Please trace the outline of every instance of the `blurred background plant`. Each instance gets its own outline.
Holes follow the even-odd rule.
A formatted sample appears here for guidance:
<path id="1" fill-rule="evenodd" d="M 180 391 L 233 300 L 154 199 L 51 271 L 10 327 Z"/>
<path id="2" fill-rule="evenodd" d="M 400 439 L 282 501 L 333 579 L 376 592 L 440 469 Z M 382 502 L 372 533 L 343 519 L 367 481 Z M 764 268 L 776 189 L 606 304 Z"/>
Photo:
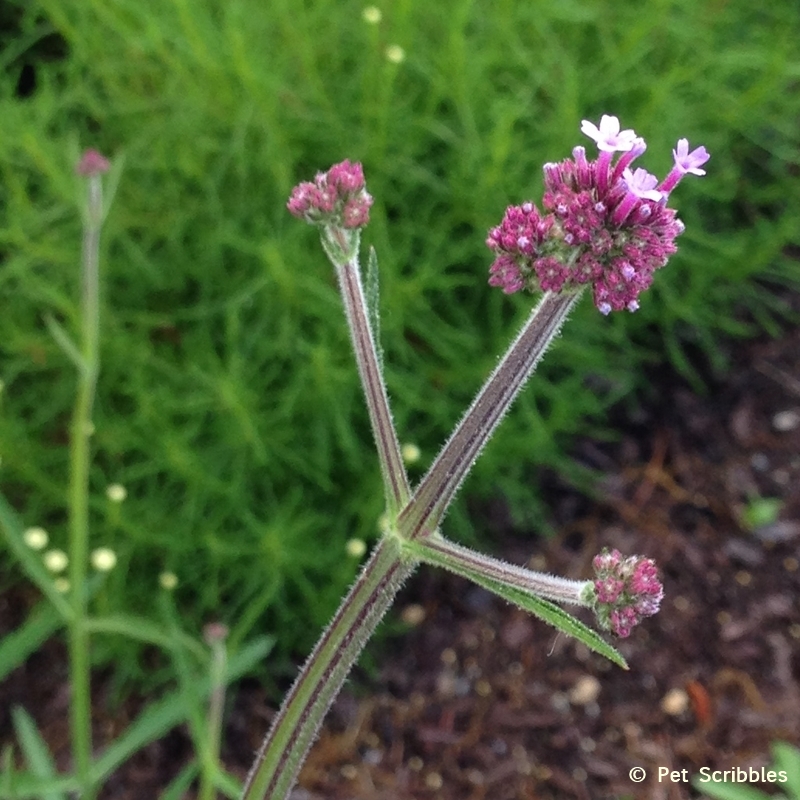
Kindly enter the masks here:
<path id="1" fill-rule="evenodd" d="M 151 1 L 8 0 L 3 7 L 0 71 L 0 401 L 0 485 L 27 525 L 47 528 L 54 547 L 65 546 L 66 437 L 74 387 L 73 369 L 43 323 L 48 312 L 70 331 L 78 324 L 77 272 L 80 219 L 71 172 L 79 146 L 125 156 L 127 166 L 105 229 L 102 368 L 96 403 L 92 495 L 93 543 L 113 547 L 119 560 L 97 599 L 107 613 L 128 609 L 156 616 L 159 574 L 176 576 L 175 599 L 188 629 L 198 630 L 212 617 L 228 625 L 232 650 L 257 630 L 276 633 L 279 645 L 262 677 L 273 679 L 289 668 L 287 655 L 307 650 L 358 567 L 348 541 L 375 539 L 381 510 L 379 478 L 332 271 L 308 229 L 293 224 L 284 204 L 295 181 L 344 158 L 362 161 L 375 204 L 364 241 L 380 254 L 386 375 L 399 432 L 420 451 L 419 470 L 427 465 L 526 313 L 530 301 L 488 291 L 486 234 L 508 204 L 541 197 L 541 163 L 565 158 L 579 141 L 579 120 L 612 112 L 649 141 L 641 166 L 664 176 L 679 136 L 712 152 L 707 178 L 681 191 L 681 216 L 689 223 L 678 252 L 636 313 L 601 318 L 585 302 L 481 460 L 447 520 L 448 535 L 463 541 L 480 534 L 480 501 L 501 497 L 517 530 L 547 532 L 547 505 L 536 484 L 543 467 L 582 483 L 590 476 L 567 456 L 572 435 L 612 436 L 605 413 L 620 400 L 632 415 L 648 393 L 648 372 L 669 364 L 697 387 L 727 365 L 726 339 L 776 331 L 800 274 L 790 246 L 798 244 L 800 137 L 800 21 L 792 4 L 673 0 L 642 4 L 587 0 L 566 3 L 402 2 L 367 8 L 353 2 Z M 143 666 L 140 643 L 108 636 L 93 651 L 98 664 L 114 661 L 119 688 L 152 686 L 171 675 L 171 663 Z M 4 557 L 3 587 L 20 579 Z M 110 486 L 123 487 L 122 502 L 106 493 Z"/>

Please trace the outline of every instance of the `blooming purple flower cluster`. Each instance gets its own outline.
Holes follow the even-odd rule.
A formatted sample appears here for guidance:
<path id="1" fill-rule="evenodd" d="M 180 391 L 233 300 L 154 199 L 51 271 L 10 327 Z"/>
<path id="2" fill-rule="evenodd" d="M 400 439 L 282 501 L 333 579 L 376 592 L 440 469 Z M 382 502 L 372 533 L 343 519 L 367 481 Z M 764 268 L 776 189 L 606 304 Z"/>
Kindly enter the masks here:
<path id="1" fill-rule="evenodd" d="M 595 612 L 600 626 L 606 630 L 611 630 L 622 638 L 627 637 L 633 628 L 645 617 L 654 615 L 659 609 L 663 594 L 663 587 L 658 577 L 656 565 L 652 559 L 635 556 L 624 558 L 617 549 L 605 550 L 594 558 L 593 565 L 597 577 L 593 584 L 595 599 Z"/>
<path id="2" fill-rule="evenodd" d="M 367 193 L 361 164 L 346 160 L 333 166 L 326 173 L 317 173 L 314 182 L 303 182 L 294 188 L 287 204 L 288 210 L 295 216 L 311 224 L 322 225 L 329 225 L 351 229 L 361 228 L 369 222 L 369 209 L 373 202 L 372 196 Z"/>
<path id="3" fill-rule="evenodd" d="M 544 166 L 545 192 L 543 199 L 544 215 L 530 202 L 508 208 L 500 225 L 490 230 L 486 242 L 497 256 L 490 269 L 489 283 L 510 294 L 526 288 L 532 291 L 572 291 L 591 283 L 595 305 L 604 315 L 613 310 L 637 310 L 639 294 L 651 285 L 654 271 L 663 266 L 676 250 L 674 240 L 685 228 L 666 204 L 669 194 L 685 174 L 705 175 L 700 167 L 710 158 L 704 146 L 689 152 L 688 140 L 680 139 L 674 152 L 674 167 L 662 182 L 642 168 L 631 170 L 631 163 L 646 150 L 646 143 L 631 130 L 620 130 L 619 119 L 604 114 L 599 127 L 584 119 L 581 131 L 596 141 L 600 154 L 596 161 L 588 161 L 584 147 L 575 147 L 572 159 Z M 623 153 L 614 163 L 614 152 Z"/>

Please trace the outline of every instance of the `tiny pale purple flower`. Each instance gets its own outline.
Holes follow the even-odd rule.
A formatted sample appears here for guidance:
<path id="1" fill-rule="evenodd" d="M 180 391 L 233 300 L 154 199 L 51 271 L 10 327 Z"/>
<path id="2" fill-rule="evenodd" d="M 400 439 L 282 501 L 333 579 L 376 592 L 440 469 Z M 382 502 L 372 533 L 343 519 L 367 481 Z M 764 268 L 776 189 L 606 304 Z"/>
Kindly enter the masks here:
<path id="1" fill-rule="evenodd" d="M 630 192 L 640 198 L 652 200 L 658 202 L 662 197 L 662 193 L 656 189 L 658 182 L 658 178 L 642 168 L 637 168 L 633 173 L 630 169 L 626 168 L 623 173 L 623 179 Z"/>
<path id="2" fill-rule="evenodd" d="M 701 176 L 706 174 L 705 170 L 698 168 L 709 160 L 710 156 L 707 152 L 706 148 L 702 146 L 697 148 L 690 153 L 689 148 L 688 140 L 684 138 L 678 141 L 677 146 L 673 153 L 675 164 L 686 173 L 690 173 Z"/>
<path id="3" fill-rule="evenodd" d="M 603 115 L 599 127 L 587 120 L 582 120 L 581 131 L 596 142 L 599 150 L 607 152 L 627 151 L 632 148 L 637 137 L 634 131 L 630 129 L 620 131 L 619 119 L 615 116 Z"/>
<path id="4" fill-rule="evenodd" d="M 702 176 L 707 172 L 699 168 L 709 160 L 710 156 L 703 145 L 690 152 L 688 140 L 684 138 L 679 140 L 676 147 L 673 151 L 674 165 L 672 170 L 659 187 L 665 195 L 669 194 L 686 174 L 691 174 Z"/>

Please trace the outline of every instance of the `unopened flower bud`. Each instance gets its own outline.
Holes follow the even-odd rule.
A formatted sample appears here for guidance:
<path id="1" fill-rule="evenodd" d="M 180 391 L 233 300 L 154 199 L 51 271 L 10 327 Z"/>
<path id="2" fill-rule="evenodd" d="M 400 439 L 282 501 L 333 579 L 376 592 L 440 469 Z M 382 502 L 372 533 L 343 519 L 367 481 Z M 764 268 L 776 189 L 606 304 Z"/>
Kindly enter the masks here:
<path id="1" fill-rule="evenodd" d="M 659 609 L 663 594 L 663 586 L 658 576 L 654 560 L 638 556 L 623 558 L 618 550 L 605 550 L 592 560 L 596 575 L 592 588 L 594 610 L 601 628 L 612 631 L 620 637 L 627 637 L 631 631 L 643 618 L 654 615 Z"/>
<path id="2" fill-rule="evenodd" d="M 76 173 L 83 176 L 91 176 L 106 173 L 110 167 L 110 162 L 95 149 L 87 149 L 76 166 Z"/>
<path id="3" fill-rule="evenodd" d="M 346 160 L 333 166 L 325 173 L 318 173 L 313 183 L 304 182 L 295 187 L 287 204 L 288 210 L 295 216 L 311 224 L 355 229 L 365 226 L 369 220 L 369 211 L 374 199 L 366 192 L 362 165 Z"/>

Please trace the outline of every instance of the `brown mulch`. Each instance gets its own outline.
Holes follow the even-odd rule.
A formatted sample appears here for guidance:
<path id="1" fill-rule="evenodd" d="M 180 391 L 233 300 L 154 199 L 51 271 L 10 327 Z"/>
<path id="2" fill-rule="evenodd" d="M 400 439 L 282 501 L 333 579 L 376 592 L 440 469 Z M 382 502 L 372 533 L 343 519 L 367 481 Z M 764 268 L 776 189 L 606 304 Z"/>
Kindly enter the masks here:
<path id="1" fill-rule="evenodd" d="M 738 347 L 737 366 L 725 383 L 702 398 L 681 385 L 665 386 L 659 404 L 624 424 L 620 440 L 612 444 L 579 443 L 575 456 L 606 475 L 592 501 L 560 486 L 553 514 L 561 532 L 552 540 L 514 537 L 501 504 L 482 510 L 503 558 L 574 578 L 589 577 L 591 557 L 606 545 L 657 559 L 667 591 L 661 612 L 618 644 L 631 669 L 626 672 L 466 581 L 426 569 L 403 590 L 398 607 L 410 630 L 373 653 L 382 665 L 377 678 L 351 683 L 336 703 L 304 769 L 293 800 L 403 800 L 408 797 L 459 800 L 597 799 L 629 797 L 669 800 L 699 796 L 684 780 L 702 769 L 758 768 L 769 763 L 769 744 L 775 740 L 800 742 L 800 333 L 794 329 L 779 339 Z M 21 701 L 44 725 L 45 734 L 62 754 L 66 751 L 66 689 L 62 649 L 54 643 L 0 687 L 0 709 Z M 189 755 L 188 739 L 180 730 L 136 756 L 102 793 L 115 800 L 156 797 Z M 273 713 L 260 688 L 247 682 L 231 693 L 223 762 L 242 777 Z M 783 502 L 777 519 L 751 531 L 742 519 L 757 498 L 778 498 Z M 104 710 L 101 684 L 96 712 L 99 738 L 117 729 L 121 712 Z M 637 785 L 628 776 L 633 767 L 644 767 L 648 777 Z M 7 715 L 1 714 L 0 743 L 8 740 Z M 656 778 L 659 767 L 673 771 L 676 782 Z M 759 784 L 770 794 L 780 786 Z"/>

